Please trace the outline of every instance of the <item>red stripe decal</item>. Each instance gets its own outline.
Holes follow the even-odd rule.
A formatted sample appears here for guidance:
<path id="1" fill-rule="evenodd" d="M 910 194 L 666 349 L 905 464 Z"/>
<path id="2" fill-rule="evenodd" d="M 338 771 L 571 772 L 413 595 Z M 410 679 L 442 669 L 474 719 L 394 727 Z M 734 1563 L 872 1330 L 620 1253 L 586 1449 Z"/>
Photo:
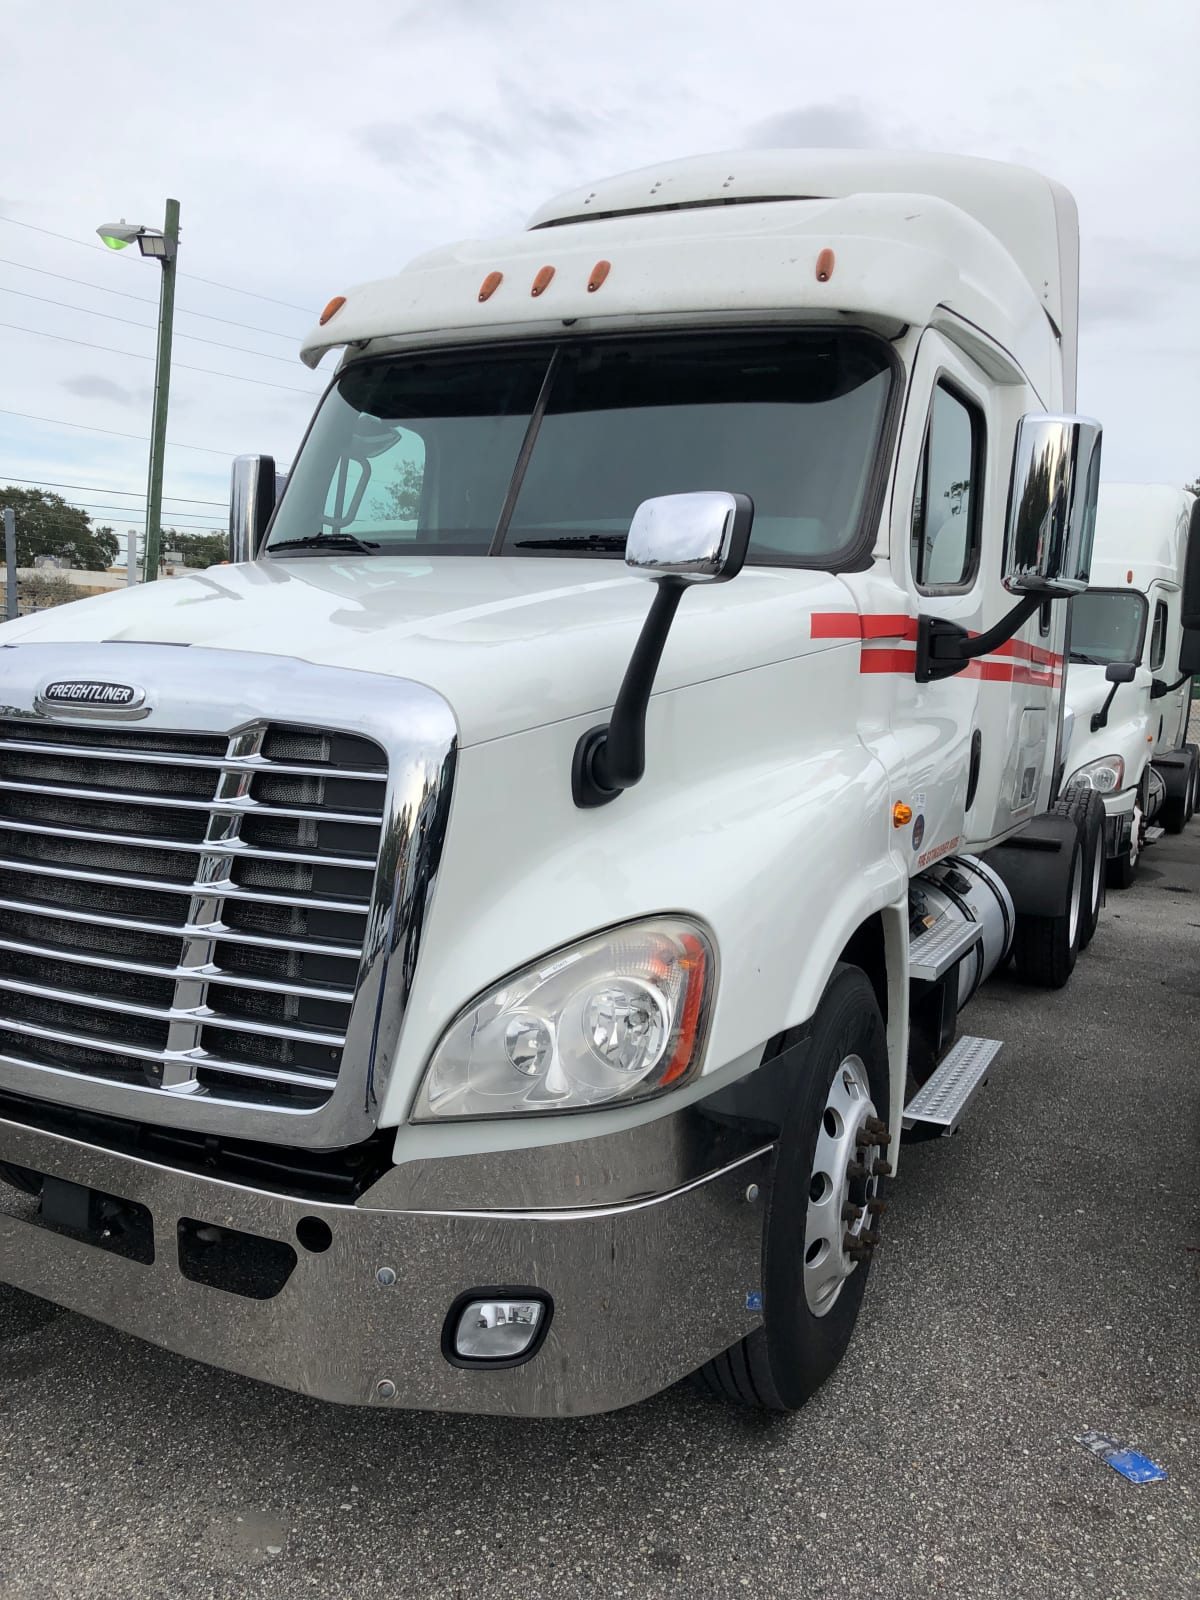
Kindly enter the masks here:
<path id="1" fill-rule="evenodd" d="M 899 649 L 878 649 L 863 652 L 860 664 L 860 674 L 902 673 L 911 676 L 915 670 L 916 655 L 914 651 Z"/>
<path id="2" fill-rule="evenodd" d="M 855 612 L 843 613 L 811 613 L 811 638 L 816 639 L 857 639 L 862 637 L 862 620 L 859 614 Z"/>

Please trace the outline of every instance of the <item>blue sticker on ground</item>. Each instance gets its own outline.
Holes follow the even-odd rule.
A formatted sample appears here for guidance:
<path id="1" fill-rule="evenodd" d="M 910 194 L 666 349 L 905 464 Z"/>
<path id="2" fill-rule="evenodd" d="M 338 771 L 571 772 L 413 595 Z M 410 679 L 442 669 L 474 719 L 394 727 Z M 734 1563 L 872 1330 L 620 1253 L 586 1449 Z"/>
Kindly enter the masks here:
<path id="1" fill-rule="evenodd" d="M 1092 1429 L 1075 1436 L 1075 1441 L 1106 1462 L 1129 1481 L 1137 1484 L 1165 1480 L 1168 1476 L 1167 1471 L 1139 1452 L 1131 1450 L 1115 1439 Z"/>
<path id="2" fill-rule="evenodd" d="M 747 1294 L 745 1301 L 745 1309 L 749 1312 L 761 1312 L 763 1308 L 763 1299 L 761 1291 L 755 1291 Z"/>

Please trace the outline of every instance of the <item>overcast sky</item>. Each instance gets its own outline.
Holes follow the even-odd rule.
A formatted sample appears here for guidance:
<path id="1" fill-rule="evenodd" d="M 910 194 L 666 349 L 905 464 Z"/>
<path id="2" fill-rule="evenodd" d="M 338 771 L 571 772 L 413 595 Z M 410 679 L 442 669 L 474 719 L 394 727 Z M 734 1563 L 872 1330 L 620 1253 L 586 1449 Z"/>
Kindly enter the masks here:
<path id="1" fill-rule="evenodd" d="M 153 370 L 152 356 L 159 268 L 132 250 L 113 256 L 94 236 L 97 223 L 122 218 L 160 224 L 166 194 L 182 201 L 183 238 L 166 477 L 165 521 L 196 527 L 222 522 L 230 454 L 263 450 L 289 461 L 324 378 L 298 363 L 298 339 L 326 299 L 355 282 L 388 274 L 421 250 L 453 238 L 517 229 L 539 201 L 571 184 L 663 158 L 752 145 L 869 145 L 975 154 L 1034 165 L 1072 188 L 1082 216 L 1083 305 L 1079 407 L 1105 422 L 1105 476 L 1179 482 L 1200 475 L 1200 99 L 1195 90 L 1200 11 L 1194 0 L 1006 0 L 988 5 L 921 0 L 812 5 L 805 0 L 340 0 L 206 0 L 202 6 L 165 6 L 161 0 L 5 0 L 0 88 L 0 484 L 15 478 L 98 486 L 67 497 L 136 511 L 94 510 L 96 521 L 140 520 L 146 461 L 147 434 Z"/>

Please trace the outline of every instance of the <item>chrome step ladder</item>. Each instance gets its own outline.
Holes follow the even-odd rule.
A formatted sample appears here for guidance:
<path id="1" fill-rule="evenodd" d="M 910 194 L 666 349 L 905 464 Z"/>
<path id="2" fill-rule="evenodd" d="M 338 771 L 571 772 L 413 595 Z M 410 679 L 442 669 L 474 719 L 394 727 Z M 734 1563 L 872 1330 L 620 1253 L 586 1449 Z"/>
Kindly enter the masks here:
<path id="1" fill-rule="evenodd" d="M 1144 840 L 1145 844 L 1152 844 L 1157 842 L 1164 836 L 1166 829 L 1160 825 L 1148 825 L 1145 831 Z"/>
<path id="2" fill-rule="evenodd" d="M 903 1127 L 906 1132 L 919 1123 L 936 1127 L 944 1137 L 955 1132 L 976 1094 L 986 1084 L 991 1065 L 1002 1046 L 1002 1041 L 964 1035 L 957 1041 L 914 1097 L 904 1108 Z"/>

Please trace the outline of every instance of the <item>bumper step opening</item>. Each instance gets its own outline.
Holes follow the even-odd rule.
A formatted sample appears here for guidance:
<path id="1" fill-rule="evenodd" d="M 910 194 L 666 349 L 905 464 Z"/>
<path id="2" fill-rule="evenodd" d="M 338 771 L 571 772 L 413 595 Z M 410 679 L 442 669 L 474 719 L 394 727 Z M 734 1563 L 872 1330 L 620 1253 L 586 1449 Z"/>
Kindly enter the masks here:
<path id="1" fill-rule="evenodd" d="M 153 1221 L 149 1209 L 143 1204 L 27 1168 L 0 1164 L 0 1212 L 45 1229 L 71 1237 L 130 1261 L 149 1266 L 155 1261 Z"/>
<path id="2" fill-rule="evenodd" d="M 287 1243 L 186 1217 L 178 1221 L 177 1232 L 179 1269 L 185 1278 L 209 1288 L 215 1288 L 250 1299 L 269 1300 L 281 1293 L 297 1264 L 297 1252 Z"/>

